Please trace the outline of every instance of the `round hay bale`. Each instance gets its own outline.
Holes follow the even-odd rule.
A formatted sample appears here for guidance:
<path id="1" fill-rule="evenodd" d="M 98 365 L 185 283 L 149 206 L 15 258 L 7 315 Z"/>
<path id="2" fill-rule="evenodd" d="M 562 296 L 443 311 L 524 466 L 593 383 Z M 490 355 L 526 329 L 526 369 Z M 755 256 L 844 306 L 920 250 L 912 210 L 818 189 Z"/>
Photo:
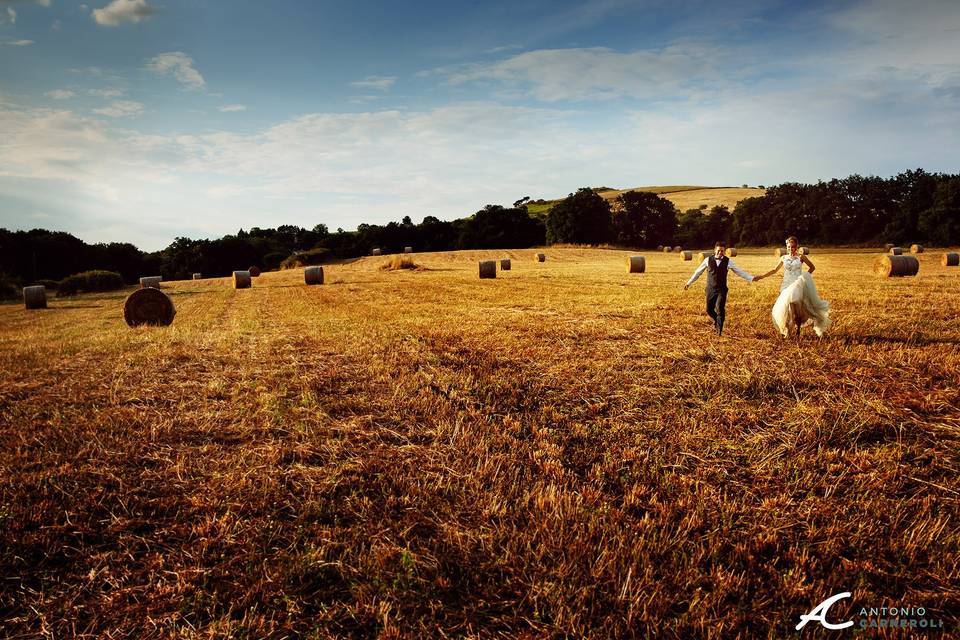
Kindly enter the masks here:
<path id="1" fill-rule="evenodd" d="M 26 309 L 43 309 L 47 308 L 47 302 L 45 286 L 41 285 L 23 287 L 23 298 Z"/>
<path id="2" fill-rule="evenodd" d="M 674 246 L 673 248 L 673 252 L 679 252 L 683 251 L 683 250 L 682 246 Z"/>
<path id="3" fill-rule="evenodd" d="M 774 254 L 777 257 L 781 257 L 787 254 L 787 250 L 782 247 L 778 247 L 780 248 L 775 249 Z"/>
<path id="4" fill-rule="evenodd" d="M 715 254 L 704 252 L 700 252 L 695 256 L 698 262 L 700 262 Z"/>
<path id="5" fill-rule="evenodd" d="M 496 278 L 496 262 L 492 260 L 487 260 L 483 261 L 479 261 L 479 276 L 481 279 L 492 278 Z"/>
<path id="6" fill-rule="evenodd" d="M 248 268 L 248 272 L 251 277 L 258 277 L 262 274 L 259 268 L 255 266 L 252 266 Z"/>
<path id="7" fill-rule="evenodd" d="M 645 273 L 645 257 L 641 256 L 629 256 L 627 260 L 628 273 Z"/>
<path id="8" fill-rule="evenodd" d="M 953 252 L 947 252 L 942 255 L 941 260 L 941 266 L 960 266 L 960 254 Z"/>
<path id="9" fill-rule="evenodd" d="M 159 289 L 147 287 L 135 291 L 128 296 L 124 304 L 124 319 L 130 327 L 145 325 L 167 326 L 171 324 L 176 313 L 175 307 L 171 299 Z"/>
<path id="10" fill-rule="evenodd" d="M 305 284 L 310 285 L 322 285 L 324 282 L 324 272 L 322 266 L 309 266 L 304 269 Z"/>
<path id="11" fill-rule="evenodd" d="M 250 288 L 252 283 L 252 277 L 249 271 L 234 271 L 232 276 L 233 280 L 233 286 L 235 289 Z"/>
<path id="12" fill-rule="evenodd" d="M 162 286 L 160 284 L 162 280 L 162 276 L 154 276 L 150 277 L 141 277 L 139 280 L 141 288 L 154 288 L 158 289 Z"/>
<path id="13" fill-rule="evenodd" d="M 798 254 L 803 255 L 809 255 L 810 251 L 807 247 L 799 247 L 798 250 Z"/>
<path id="14" fill-rule="evenodd" d="M 545 260 L 545 254 L 543 253 L 538 253 L 534 254 L 534 261 L 539 262 L 544 262 Z"/>
<path id="15" fill-rule="evenodd" d="M 657 247 L 657 251 L 660 252 L 664 250 L 664 246 L 662 245 L 658 245 Z"/>
<path id="16" fill-rule="evenodd" d="M 372 255 L 375 256 L 380 256 L 381 254 L 381 249 L 379 248 L 373 248 L 372 251 Z"/>
<path id="17" fill-rule="evenodd" d="M 668 246 L 664 246 L 662 250 L 664 252 L 672 252 L 672 247 Z"/>
<path id="18" fill-rule="evenodd" d="M 892 255 L 902 255 L 904 250 L 900 247 L 891 247 L 889 250 L 889 254 Z"/>
<path id="19" fill-rule="evenodd" d="M 510 258 L 500 259 L 500 267 L 501 271 L 506 271 L 511 270 L 511 262 Z"/>
<path id="20" fill-rule="evenodd" d="M 921 245 L 917 244 L 913 244 L 910 248 L 910 252 L 913 254 L 917 254 L 925 252 L 924 251 L 924 247 Z"/>
<path id="21" fill-rule="evenodd" d="M 884 246 L 884 250 L 885 252 L 889 252 L 895 245 L 891 243 L 886 243 Z"/>
<path id="22" fill-rule="evenodd" d="M 727 255 L 731 257 L 735 257 L 739 254 L 737 250 L 738 249 L 730 247 L 726 252 Z"/>
<path id="23" fill-rule="evenodd" d="M 200 273 L 193 273 L 192 275 L 192 279 L 194 280 L 198 280 L 202 279 L 202 274 Z"/>
<path id="24" fill-rule="evenodd" d="M 885 277 L 892 277 L 915 276 L 919 270 L 919 263 L 918 259 L 912 256 L 900 255 L 882 255 L 877 260 L 875 266 L 875 272 L 879 275 Z"/>
<path id="25" fill-rule="evenodd" d="M 693 252 L 689 250 L 680 252 L 681 258 L 684 261 L 689 261 L 693 259 Z"/>
<path id="26" fill-rule="evenodd" d="M 412 247 L 408 246 L 407 246 L 405 247 L 404 248 L 404 252 L 405 254 L 409 254 L 413 253 L 413 251 Z"/>

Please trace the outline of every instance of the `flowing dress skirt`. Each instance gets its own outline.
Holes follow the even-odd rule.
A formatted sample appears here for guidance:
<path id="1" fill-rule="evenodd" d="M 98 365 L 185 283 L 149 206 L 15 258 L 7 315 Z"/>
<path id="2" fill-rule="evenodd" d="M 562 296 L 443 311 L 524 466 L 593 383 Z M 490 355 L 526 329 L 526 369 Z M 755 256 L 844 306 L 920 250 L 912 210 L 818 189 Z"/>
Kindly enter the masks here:
<path id="1" fill-rule="evenodd" d="M 822 336 L 831 325 L 829 303 L 819 297 L 813 278 L 808 272 L 804 272 L 796 280 L 782 290 L 772 309 L 773 322 L 779 332 L 785 337 L 789 337 L 791 332 L 796 330 L 797 326 L 812 326 L 817 336 Z"/>

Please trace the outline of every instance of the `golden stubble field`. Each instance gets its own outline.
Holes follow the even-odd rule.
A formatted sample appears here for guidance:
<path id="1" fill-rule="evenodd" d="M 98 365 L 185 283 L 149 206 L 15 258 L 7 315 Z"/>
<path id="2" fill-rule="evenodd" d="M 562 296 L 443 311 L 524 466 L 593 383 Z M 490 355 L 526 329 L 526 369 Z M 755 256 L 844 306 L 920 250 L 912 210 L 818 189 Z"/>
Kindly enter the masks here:
<path id="1" fill-rule="evenodd" d="M 732 276 L 725 336 L 716 337 L 703 310 L 703 281 L 681 291 L 696 263 L 647 251 L 647 274 L 628 275 L 623 251 L 548 247 L 546 263 L 533 263 L 530 251 L 482 251 L 414 255 L 422 270 L 382 272 L 383 257 L 326 267 L 327 285 L 305 287 L 301 270 L 263 274 L 250 290 L 232 290 L 225 279 L 164 283 L 179 312 L 172 327 L 129 329 L 121 318 L 125 292 L 51 300 L 51 309 L 28 313 L 19 305 L 0 305 L 0 626 L 8 637 L 524 637 L 795 638 L 799 616 L 835 592 L 854 592 L 830 610 L 831 619 L 849 620 L 864 606 L 921 606 L 955 632 L 960 608 L 960 271 L 939 266 L 938 253 L 925 253 L 918 278 L 880 280 L 871 270 L 875 253 L 813 251 L 819 292 L 832 306 L 835 325 L 829 337 L 818 341 L 807 328 L 799 343 L 776 337 L 769 316 L 780 279 L 749 284 Z M 736 262 L 756 274 L 777 264 L 767 249 L 742 252 Z M 514 270 L 478 280 L 477 259 L 512 256 Z M 813 622 L 803 635 L 825 638 Z"/>

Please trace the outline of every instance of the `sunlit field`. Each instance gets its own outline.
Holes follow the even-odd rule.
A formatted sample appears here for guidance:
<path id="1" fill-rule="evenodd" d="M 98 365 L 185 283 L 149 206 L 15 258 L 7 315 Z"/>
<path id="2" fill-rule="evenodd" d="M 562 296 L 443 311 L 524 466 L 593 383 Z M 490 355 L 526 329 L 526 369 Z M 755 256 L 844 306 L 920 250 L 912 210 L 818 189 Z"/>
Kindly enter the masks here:
<path id="1" fill-rule="evenodd" d="M 836 324 L 824 340 L 805 329 L 799 341 L 776 336 L 769 313 L 779 290 L 780 275 L 751 285 L 731 275 L 725 333 L 718 338 L 704 312 L 703 280 L 682 291 L 697 262 L 647 251 L 647 272 L 628 275 L 625 251 L 548 247 L 544 264 L 532 261 L 533 250 L 413 254 L 418 270 L 381 271 L 385 256 L 325 267 L 326 285 L 305 287 L 302 270 L 265 273 L 247 290 L 233 290 L 225 279 L 163 283 L 178 311 L 171 327 L 129 329 L 122 320 L 126 291 L 50 300 L 50 309 L 27 312 L 21 304 L 0 305 L 0 635 L 11 637 L 503 637 L 797 638 L 798 617 L 835 592 L 854 592 L 830 610 L 830 619 L 849 620 L 864 606 L 921 605 L 952 634 L 960 620 L 960 268 L 941 267 L 937 251 L 922 254 L 919 277 L 883 279 L 871 270 L 878 252 L 814 249 L 815 278 Z M 777 265 L 771 249 L 740 252 L 736 263 L 754 274 Z M 480 281 L 476 261 L 512 257 L 512 269 Z M 802 637 L 835 637 L 811 624 Z"/>

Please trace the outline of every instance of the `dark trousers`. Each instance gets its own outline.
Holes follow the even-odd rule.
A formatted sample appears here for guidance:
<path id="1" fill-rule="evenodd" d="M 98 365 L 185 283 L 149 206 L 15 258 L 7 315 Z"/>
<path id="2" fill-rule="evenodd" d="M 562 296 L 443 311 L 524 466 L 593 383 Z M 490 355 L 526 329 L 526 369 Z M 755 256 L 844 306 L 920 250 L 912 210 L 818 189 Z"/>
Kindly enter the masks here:
<path id="1" fill-rule="evenodd" d="M 725 305 L 728 291 L 725 289 L 708 289 L 706 293 L 706 313 L 713 319 L 718 330 L 722 330 L 725 317 Z"/>

